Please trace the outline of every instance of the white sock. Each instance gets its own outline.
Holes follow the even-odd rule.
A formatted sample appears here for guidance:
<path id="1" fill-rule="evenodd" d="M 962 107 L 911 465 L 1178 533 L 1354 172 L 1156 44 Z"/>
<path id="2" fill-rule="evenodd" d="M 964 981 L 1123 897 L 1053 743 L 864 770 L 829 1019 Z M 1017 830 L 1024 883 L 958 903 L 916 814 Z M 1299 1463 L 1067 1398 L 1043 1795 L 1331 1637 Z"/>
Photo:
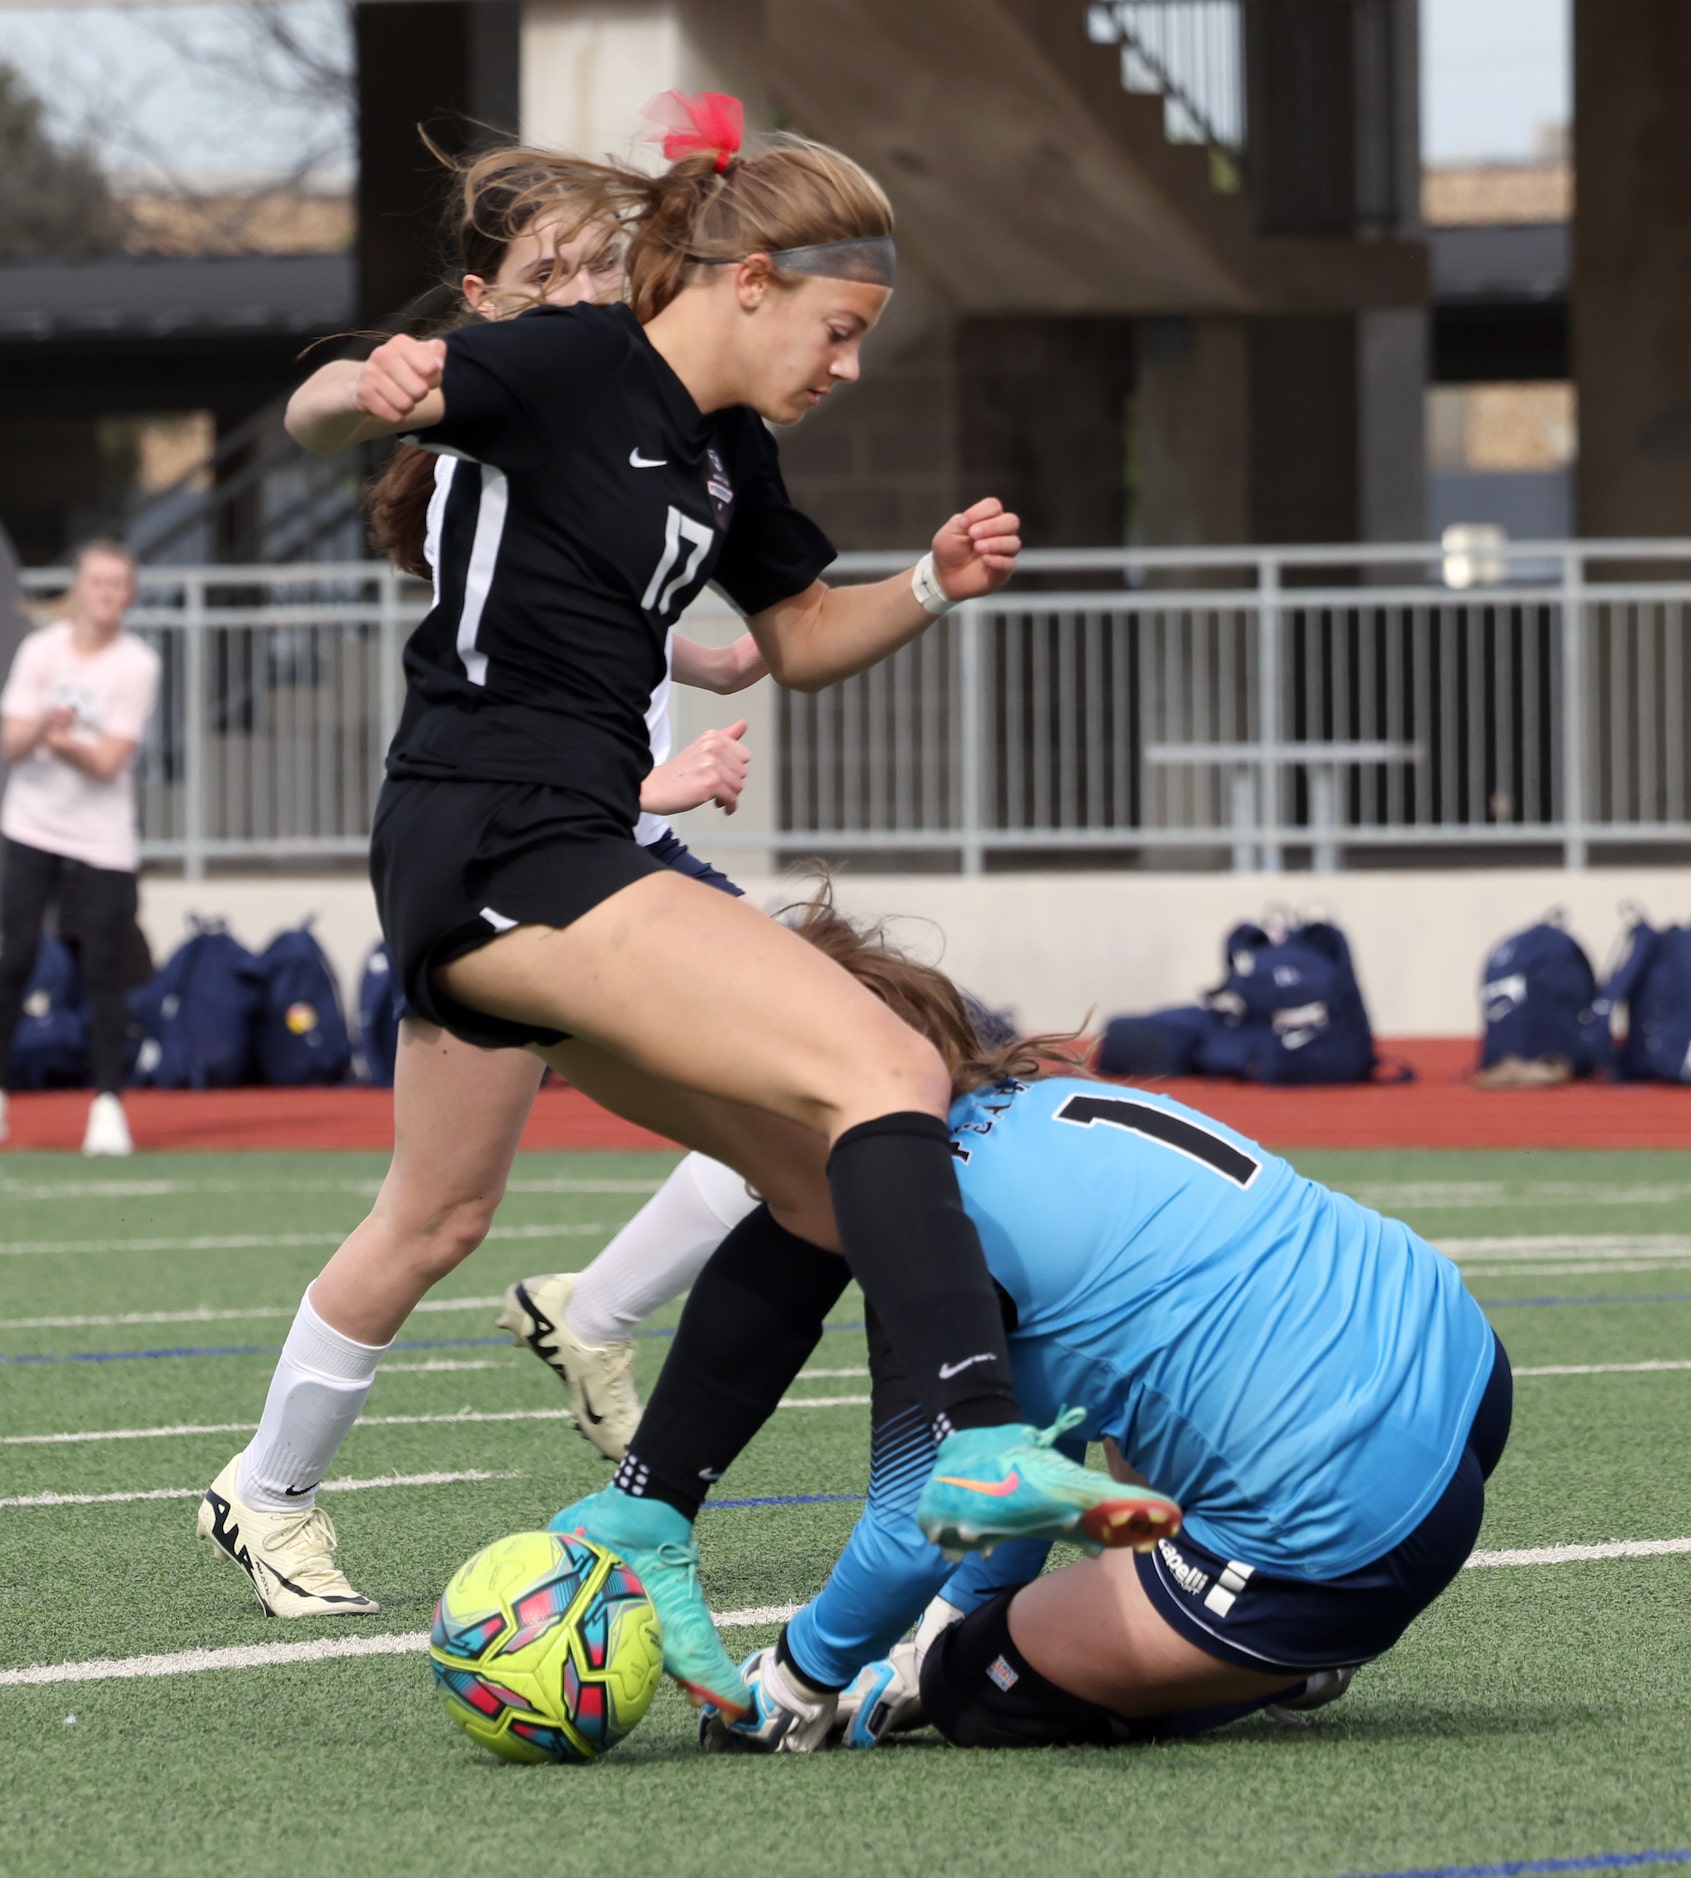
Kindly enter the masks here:
<path id="1" fill-rule="evenodd" d="M 390 1346 L 365 1346 L 333 1329 L 317 1315 L 307 1291 L 289 1332 L 270 1387 L 259 1428 L 241 1458 L 235 1487 L 242 1502 L 259 1510 L 284 1511 L 315 1503 L 316 1491 L 367 1400 L 381 1354 Z"/>
<path id="2" fill-rule="evenodd" d="M 761 1203 L 748 1192 L 743 1177 L 722 1164 L 695 1153 L 687 1156 L 653 1197 L 577 1278 L 565 1315 L 568 1327 L 584 1344 L 597 1345 L 624 1341 L 660 1306 L 686 1291 L 727 1233 Z"/>

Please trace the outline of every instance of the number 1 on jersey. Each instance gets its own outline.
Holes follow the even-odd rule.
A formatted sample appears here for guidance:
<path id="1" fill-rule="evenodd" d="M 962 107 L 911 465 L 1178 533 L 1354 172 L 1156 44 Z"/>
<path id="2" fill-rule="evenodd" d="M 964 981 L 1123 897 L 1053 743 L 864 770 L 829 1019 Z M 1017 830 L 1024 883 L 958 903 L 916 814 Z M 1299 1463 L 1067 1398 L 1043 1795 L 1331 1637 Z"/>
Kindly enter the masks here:
<path id="1" fill-rule="evenodd" d="M 1087 1128 L 1099 1123 L 1116 1127 L 1162 1144 L 1212 1169 L 1240 1188 L 1248 1188 L 1261 1170 L 1261 1163 L 1221 1136 L 1155 1105 L 1118 1097 L 1078 1095 L 1067 1098 L 1054 1114 L 1056 1120 Z"/>
<path id="2" fill-rule="evenodd" d="M 714 539 L 714 529 L 686 515 L 672 505 L 668 508 L 664 549 L 641 600 L 641 607 L 665 615 L 676 592 L 691 583 Z M 670 576 L 680 558 L 684 541 L 691 549 L 684 568 Z"/>

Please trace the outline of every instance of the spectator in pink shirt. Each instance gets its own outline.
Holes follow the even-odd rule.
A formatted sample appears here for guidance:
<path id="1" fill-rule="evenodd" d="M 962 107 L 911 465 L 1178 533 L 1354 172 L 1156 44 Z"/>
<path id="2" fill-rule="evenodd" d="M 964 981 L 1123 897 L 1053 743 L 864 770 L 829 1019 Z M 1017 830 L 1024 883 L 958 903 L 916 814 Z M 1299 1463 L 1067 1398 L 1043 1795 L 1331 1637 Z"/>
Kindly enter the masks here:
<path id="1" fill-rule="evenodd" d="M 135 560 L 121 545 L 101 540 L 79 551 L 63 617 L 25 637 L 0 696 L 0 749 L 12 769 L 0 807 L 0 1074 L 9 1057 L 48 906 L 56 903 L 60 932 L 76 943 L 92 1009 L 91 1046 L 96 1091 L 82 1148 L 86 1154 L 128 1154 L 133 1146 L 120 1098 L 125 1052 L 125 948 L 136 918 L 139 841 L 133 778 L 134 756 L 156 702 L 160 663 L 156 652 L 122 627 L 135 593 Z M 5 1095 L 0 1091 L 0 1140 L 6 1134 Z"/>

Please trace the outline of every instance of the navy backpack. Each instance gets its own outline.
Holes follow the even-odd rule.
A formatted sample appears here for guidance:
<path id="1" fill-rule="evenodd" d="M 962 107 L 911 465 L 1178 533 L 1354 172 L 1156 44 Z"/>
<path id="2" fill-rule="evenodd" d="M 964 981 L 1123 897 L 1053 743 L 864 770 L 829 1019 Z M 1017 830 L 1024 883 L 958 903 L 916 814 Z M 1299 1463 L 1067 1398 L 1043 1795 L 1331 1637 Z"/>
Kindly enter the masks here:
<path id="1" fill-rule="evenodd" d="M 1255 924 L 1241 924 L 1229 934 L 1224 944 L 1225 978 L 1199 1005 L 1178 1007 L 1141 1017 L 1117 1019 L 1107 1027 L 1097 1058 L 1097 1068 L 1106 1075 L 1197 1075 L 1238 1077 L 1274 1085 L 1348 1083 L 1370 1081 L 1376 1065 L 1372 1033 L 1346 938 L 1334 924 L 1318 920 L 1273 933 Z"/>
<path id="2" fill-rule="evenodd" d="M 391 1087 L 394 1082 L 400 1020 L 404 1011 L 403 995 L 385 942 L 379 940 L 368 955 L 360 981 L 357 1016 L 358 1035 L 354 1069 L 359 1080 L 373 1087 Z"/>
<path id="3" fill-rule="evenodd" d="M 1229 974 L 1205 1002 L 1221 1022 L 1204 1033 L 1197 1058 L 1202 1074 L 1239 1076 L 1273 1085 L 1368 1082 L 1377 1064 L 1372 1033 L 1347 941 L 1337 926 L 1325 921 L 1314 921 L 1274 934 L 1250 923 L 1235 928 L 1224 945 Z"/>
<path id="4" fill-rule="evenodd" d="M 141 1036 L 131 1081 L 167 1090 L 241 1086 L 256 1081 L 256 1026 L 265 993 L 259 962 L 217 921 L 206 922 L 191 920 L 192 933 L 150 983 L 130 995 L 128 1014 Z"/>
<path id="5" fill-rule="evenodd" d="M 1510 1056 L 1532 1062 L 1552 1057 L 1566 1060 L 1574 1076 L 1587 1076 L 1608 1066 L 1609 1056 L 1607 1013 L 1600 1005 L 1597 980 L 1585 951 L 1562 926 L 1559 912 L 1499 943 L 1487 957 L 1482 971 L 1480 991 L 1484 1028 L 1480 1068 L 1491 1069 Z"/>
<path id="6" fill-rule="evenodd" d="M 333 1085 L 345 1081 L 351 1064 L 351 1042 L 334 974 L 307 921 L 296 929 L 278 934 L 255 962 L 262 986 L 262 1002 L 257 1016 L 256 1051 L 260 1081 L 271 1086 Z"/>
<path id="7" fill-rule="evenodd" d="M 1615 1053 L 1615 1068 L 1623 1079 L 1691 1083 L 1691 929 L 1677 925 L 1655 930 L 1639 915 L 1629 930 L 1624 957 L 1605 985 L 1598 1004 L 1606 1027 L 1611 1010 L 1624 1006 L 1627 1014 L 1626 1032 Z"/>
<path id="8" fill-rule="evenodd" d="M 90 1078 L 89 1011 L 79 968 L 69 948 L 54 935 L 42 935 L 7 1064 L 6 1087 L 18 1091 L 85 1086 Z"/>

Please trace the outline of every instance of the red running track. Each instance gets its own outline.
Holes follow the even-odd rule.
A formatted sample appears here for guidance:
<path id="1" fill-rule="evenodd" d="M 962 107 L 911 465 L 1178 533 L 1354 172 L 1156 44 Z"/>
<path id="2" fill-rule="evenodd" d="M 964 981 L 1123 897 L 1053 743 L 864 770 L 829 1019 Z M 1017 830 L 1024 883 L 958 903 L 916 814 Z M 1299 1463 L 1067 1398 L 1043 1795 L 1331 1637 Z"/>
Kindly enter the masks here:
<path id="1" fill-rule="evenodd" d="M 1273 1148 L 1592 1148 L 1691 1149 L 1691 1087 L 1581 1083 L 1553 1089 L 1491 1090 L 1475 1088 L 1469 1078 L 1477 1047 L 1468 1039 L 1418 1040 L 1380 1045 L 1387 1060 L 1412 1064 L 1418 1075 L 1411 1083 L 1291 1090 L 1183 1078 L 1152 1085 Z M 136 1144 L 143 1150 L 224 1150 L 341 1149 L 388 1150 L 392 1144 L 392 1093 L 355 1088 L 131 1093 L 124 1099 Z M 526 1149 L 658 1149 L 672 1145 L 613 1116 L 573 1089 L 542 1089 L 522 1140 Z M 84 1091 L 15 1096 L 9 1105 L 11 1148 L 79 1149 L 90 1097 Z"/>

